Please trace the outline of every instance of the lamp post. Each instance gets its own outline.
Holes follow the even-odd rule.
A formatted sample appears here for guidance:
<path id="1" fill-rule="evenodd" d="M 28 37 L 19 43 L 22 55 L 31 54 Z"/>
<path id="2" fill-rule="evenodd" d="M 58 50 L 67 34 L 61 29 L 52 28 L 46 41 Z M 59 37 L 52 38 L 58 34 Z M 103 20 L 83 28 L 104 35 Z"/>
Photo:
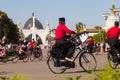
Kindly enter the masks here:
<path id="1" fill-rule="evenodd" d="M 2 39 L 2 17 L 0 15 L 0 39 Z"/>

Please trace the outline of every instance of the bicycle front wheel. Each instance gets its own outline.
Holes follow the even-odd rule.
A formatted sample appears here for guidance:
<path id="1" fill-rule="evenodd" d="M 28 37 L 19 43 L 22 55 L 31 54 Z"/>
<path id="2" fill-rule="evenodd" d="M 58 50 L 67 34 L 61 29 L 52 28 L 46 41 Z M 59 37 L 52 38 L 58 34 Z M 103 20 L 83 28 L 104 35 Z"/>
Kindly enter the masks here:
<path id="1" fill-rule="evenodd" d="M 97 62 L 96 59 L 93 54 L 87 53 L 82 53 L 79 58 L 79 63 L 81 67 L 82 67 L 84 71 L 89 72 L 90 72 L 95 70 L 97 66 Z"/>
<path id="2" fill-rule="evenodd" d="M 50 55 L 47 61 L 48 67 L 50 70 L 52 72 L 56 74 L 58 74 L 62 73 L 66 71 L 67 67 L 63 66 L 55 66 L 56 62 L 56 59 Z"/>
<path id="3" fill-rule="evenodd" d="M 12 59 L 13 64 L 14 63 L 18 63 L 17 62 L 19 58 L 18 54 L 17 56 L 16 54 Z"/>

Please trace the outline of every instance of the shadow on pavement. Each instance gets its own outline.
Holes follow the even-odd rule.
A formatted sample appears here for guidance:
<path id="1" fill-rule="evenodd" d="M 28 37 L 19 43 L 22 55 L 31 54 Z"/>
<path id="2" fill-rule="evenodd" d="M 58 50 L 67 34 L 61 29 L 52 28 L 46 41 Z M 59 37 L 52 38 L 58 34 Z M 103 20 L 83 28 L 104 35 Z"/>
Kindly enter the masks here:
<path id="1" fill-rule="evenodd" d="M 83 70 L 84 71 L 75 71 L 69 72 L 65 72 L 62 74 L 66 74 L 77 73 L 87 73 L 87 72 Z M 99 70 L 95 70 L 94 72 L 101 71 L 105 71 L 107 69 L 97 69 Z"/>
<path id="2" fill-rule="evenodd" d="M 10 73 L 14 73 L 12 72 L 1 71 L 0 74 L 1 75 L 6 75 Z"/>

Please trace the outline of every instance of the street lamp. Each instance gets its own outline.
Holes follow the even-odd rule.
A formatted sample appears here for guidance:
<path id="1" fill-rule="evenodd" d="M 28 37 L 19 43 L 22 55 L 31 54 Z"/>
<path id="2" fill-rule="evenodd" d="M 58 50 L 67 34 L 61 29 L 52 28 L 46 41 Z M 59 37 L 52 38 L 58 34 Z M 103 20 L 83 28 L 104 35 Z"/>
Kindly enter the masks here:
<path id="1" fill-rule="evenodd" d="M 0 39 L 2 39 L 2 16 L 0 16 Z"/>

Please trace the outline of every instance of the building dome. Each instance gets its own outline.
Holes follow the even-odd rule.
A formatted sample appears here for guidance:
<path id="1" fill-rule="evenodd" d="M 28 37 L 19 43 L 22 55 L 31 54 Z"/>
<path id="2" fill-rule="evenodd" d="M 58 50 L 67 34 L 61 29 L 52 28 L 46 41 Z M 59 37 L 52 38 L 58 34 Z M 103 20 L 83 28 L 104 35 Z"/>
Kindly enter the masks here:
<path id="1" fill-rule="evenodd" d="M 30 29 L 33 25 L 33 17 L 29 18 L 31 19 L 28 19 L 23 28 L 24 29 Z M 35 27 L 38 29 L 43 29 L 43 27 L 39 20 L 38 21 L 35 17 Z"/>

